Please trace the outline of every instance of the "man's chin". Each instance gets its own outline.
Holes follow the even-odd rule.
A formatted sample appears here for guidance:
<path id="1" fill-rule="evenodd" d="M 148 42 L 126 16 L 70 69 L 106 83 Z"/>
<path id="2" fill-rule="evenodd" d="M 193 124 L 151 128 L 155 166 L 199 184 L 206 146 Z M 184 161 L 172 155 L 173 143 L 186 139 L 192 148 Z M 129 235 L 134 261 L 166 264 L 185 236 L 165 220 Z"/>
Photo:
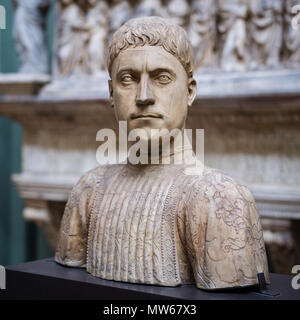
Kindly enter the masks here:
<path id="1" fill-rule="evenodd" d="M 151 136 L 151 130 L 160 130 L 164 128 L 163 124 L 159 121 L 157 121 L 149 123 L 148 121 L 148 123 L 137 121 L 133 123 L 129 123 L 128 127 L 128 131 L 135 130 L 143 130 L 148 133 L 149 137 Z"/>
<path id="2" fill-rule="evenodd" d="M 137 127 L 139 128 L 133 128 L 130 130 L 128 130 L 129 137 L 129 141 L 135 141 L 135 140 L 137 136 L 139 141 L 145 141 L 143 142 L 153 141 L 153 143 L 157 142 L 162 141 L 162 139 L 165 141 L 170 141 L 170 137 L 173 136 L 174 138 L 174 134 L 179 133 L 181 130 L 177 128 L 172 129 L 171 131 L 165 128 L 142 127 L 141 127 Z"/>
<path id="3" fill-rule="evenodd" d="M 134 127 L 130 129 L 129 129 L 128 133 L 132 132 L 132 135 L 134 131 L 134 136 L 139 136 L 140 140 L 144 140 L 146 141 L 151 140 L 152 132 L 156 130 L 154 129 L 156 128 L 148 127 Z M 155 129 L 157 130 L 159 130 L 159 129 Z"/>

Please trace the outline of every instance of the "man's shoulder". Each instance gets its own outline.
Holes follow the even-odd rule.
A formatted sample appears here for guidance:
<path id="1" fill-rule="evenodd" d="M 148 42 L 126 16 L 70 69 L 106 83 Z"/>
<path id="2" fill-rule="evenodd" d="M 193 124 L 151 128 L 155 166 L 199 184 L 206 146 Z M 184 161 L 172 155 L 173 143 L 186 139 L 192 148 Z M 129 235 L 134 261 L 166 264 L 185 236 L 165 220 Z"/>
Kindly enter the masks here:
<path id="1" fill-rule="evenodd" d="M 229 233 L 234 231 L 241 232 L 246 229 L 249 224 L 259 226 L 259 216 L 254 198 L 248 188 L 238 182 L 233 178 L 220 170 L 212 169 L 205 169 L 202 175 L 195 180 L 190 191 L 188 201 L 186 201 L 188 213 L 196 216 L 195 221 L 198 219 L 208 219 L 210 222 L 210 227 L 217 228 L 224 231 L 226 229 Z"/>
<path id="2" fill-rule="evenodd" d="M 218 201 L 220 199 L 232 200 L 241 199 L 253 202 L 253 197 L 251 193 L 247 187 L 237 181 L 232 177 L 226 173 L 220 170 L 206 167 L 202 171 L 201 175 L 195 176 L 192 185 L 191 193 L 198 193 L 199 196 L 208 200 Z"/>
<path id="3" fill-rule="evenodd" d="M 71 207 L 78 204 L 81 201 L 85 202 L 93 196 L 94 192 L 101 190 L 106 183 L 108 178 L 117 173 L 120 169 L 118 165 L 102 165 L 90 170 L 81 176 L 77 183 L 73 187 L 68 200 L 68 206 Z"/>
<path id="4" fill-rule="evenodd" d="M 78 189 L 91 188 L 96 186 L 97 184 L 105 182 L 107 179 L 120 171 L 121 167 L 120 165 L 101 165 L 97 167 L 90 170 L 82 175 L 79 180 L 76 184 L 74 188 Z"/>

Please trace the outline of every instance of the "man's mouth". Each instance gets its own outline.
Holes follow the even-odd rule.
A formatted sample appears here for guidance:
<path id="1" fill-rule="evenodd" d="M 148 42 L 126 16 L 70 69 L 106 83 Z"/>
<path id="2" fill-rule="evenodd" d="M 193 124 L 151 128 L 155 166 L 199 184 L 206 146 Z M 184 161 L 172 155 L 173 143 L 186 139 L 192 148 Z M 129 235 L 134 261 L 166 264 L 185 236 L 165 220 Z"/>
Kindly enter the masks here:
<path id="1" fill-rule="evenodd" d="M 162 115 L 154 113 L 144 113 L 140 114 L 133 114 L 131 115 L 131 119 L 138 119 L 151 118 L 162 119 L 163 117 Z"/>

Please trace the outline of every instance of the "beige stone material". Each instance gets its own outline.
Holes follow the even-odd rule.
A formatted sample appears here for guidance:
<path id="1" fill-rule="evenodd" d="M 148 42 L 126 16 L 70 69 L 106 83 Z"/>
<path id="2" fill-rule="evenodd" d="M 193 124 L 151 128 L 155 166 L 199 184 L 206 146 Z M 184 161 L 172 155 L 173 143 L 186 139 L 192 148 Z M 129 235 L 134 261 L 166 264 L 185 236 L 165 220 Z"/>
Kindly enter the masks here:
<path id="1" fill-rule="evenodd" d="M 216 170 L 196 168 L 184 164 L 178 165 L 173 162 L 177 153 L 186 153 L 191 146 L 187 145 L 183 150 L 176 150 L 172 153 L 159 152 L 159 164 L 135 165 L 130 164 L 102 165 L 84 175 L 74 188 L 68 201 L 62 221 L 55 259 L 62 264 L 75 267 L 84 267 L 94 276 L 111 280 L 169 286 L 192 283 L 203 289 L 213 289 L 246 286 L 257 284 L 257 273 L 263 272 L 268 283 L 269 277 L 262 230 L 257 209 L 251 193 L 228 176 Z M 109 81 L 110 99 L 118 121 L 127 121 L 128 129 L 143 129 L 147 134 L 140 138 L 152 142 L 151 129 L 184 130 L 188 109 L 196 97 L 196 83 L 193 77 L 192 47 L 184 30 L 173 23 L 157 17 L 131 19 L 114 34 L 109 50 L 108 69 L 111 77 Z M 163 164 L 164 158 L 171 155 L 170 165 Z"/>
<path id="2" fill-rule="evenodd" d="M 249 191 L 243 186 L 238 185 L 232 178 L 212 169 L 206 169 L 201 176 L 185 175 L 184 167 L 176 165 L 148 165 L 143 167 L 128 165 L 101 166 L 85 175 L 72 191 L 63 217 L 59 242 L 57 249 L 56 260 L 64 265 L 80 267 L 86 266 L 88 272 L 103 279 L 171 286 L 196 282 L 198 288 L 211 289 L 251 285 L 257 283 L 257 272 L 264 272 L 268 281 L 268 274 L 263 235 L 255 203 Z"/>
<path id="3" fill-rule="evenodd" d="M 299 67 L 299 51 L 300 45 L 298 32 L 292 26 L 291 21 L 294 16 L 292 9 L 295 5 L 299 4 L 299 0 L 121 0 L 110 1 L 106 0 L 88 0 L 84 1 L 72 0 L 57 0 L 58 23 L 54 61 L 55 68 L 54 73 L 56 78 L 62 76 L 67 77 L 88 75 L 93 76 L 103 73 L 106 69 L 105 56 L 105 49 L 113 34 L 119 27 L 131 18 L 156 15 L 168 19 L 184 28 L 189 34 L 195 55 L 195 69 L 199 72 L 241 72 L 253 70 L 271 70 L 285 68 L 292 69 Z M 20 33 L 26 27 L 20 19 L 18 29 Z M 31 0 L 30 2 L 44 2 L 49 0 Z"/>

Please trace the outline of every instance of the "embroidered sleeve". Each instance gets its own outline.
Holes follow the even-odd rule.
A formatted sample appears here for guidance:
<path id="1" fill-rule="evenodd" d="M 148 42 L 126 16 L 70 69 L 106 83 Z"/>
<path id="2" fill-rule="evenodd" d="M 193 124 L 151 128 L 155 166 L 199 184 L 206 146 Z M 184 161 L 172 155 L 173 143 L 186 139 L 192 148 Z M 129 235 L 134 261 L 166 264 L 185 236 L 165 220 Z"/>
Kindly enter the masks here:
<path id="1" fill-rule="evenodd" d="M 198 288 L 211 289 L 247 286 L 257 284 L 257 273 L 263 272 L 268 283 L 269 277 L 263 234 L 257 209 L 253 197 L 247 188 L 239 185 L 232 179 L 218 172 L 210 171 L 194 184 L 187 206 L 187 244 L 189 257 L 192 264 L 195 280 Z"/>
<path id="2" fill-rule="evenodd" d="M 57 247 L 56 250 L 55 259 L 58 263 L 69 266 L 78 267 L 84 267 L 86 263 L 87 239 L 88 235 L 89 201 L 91 196 L 92 190 L 87 181 L 86 177 L 84 175 L 75 186 L 72 191 L 67 202 L 61 223 Z"/>

